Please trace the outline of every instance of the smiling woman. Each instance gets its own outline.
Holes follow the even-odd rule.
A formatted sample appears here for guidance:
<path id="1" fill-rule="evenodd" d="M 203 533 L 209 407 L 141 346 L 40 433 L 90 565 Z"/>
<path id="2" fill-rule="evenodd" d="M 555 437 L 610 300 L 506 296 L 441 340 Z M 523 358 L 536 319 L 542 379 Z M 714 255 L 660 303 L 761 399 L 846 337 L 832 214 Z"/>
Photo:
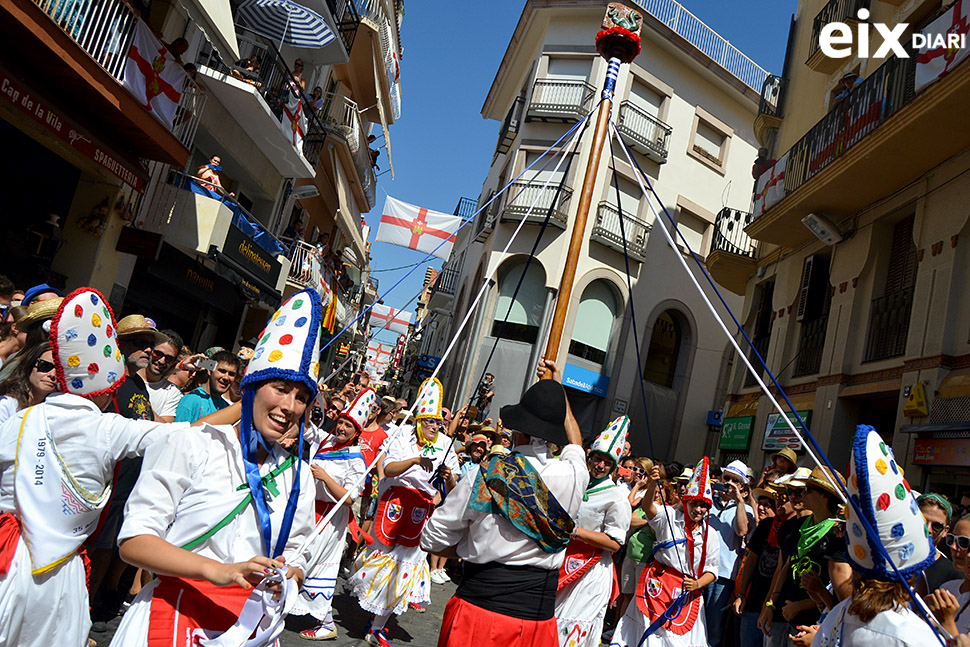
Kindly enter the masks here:
<path id="1" fill-rule="evenodd" d="M 115 646 L 172 644 L 175 637 L 199 630 L 216 636 L 234 624 L 253 586 L 261 582 L 267 570 L 286 564 L 287 576 L 302 584 L 310 553 L 296 551 L 312 528 L 315 490 L 310 474 L 301 470 L 299 456 L 289 454 L 277 443 L 290 428 L 299 428 L 297 448 L 302 448 L 306 408 L 316 392 L 321 312 L 319 297 L 308 290 L 295 293 L 273 316 L 262 333 L 242 383 L 241 417 L 237 425 L 205 425 L 186 432 L 174 432 L 146 457 L 140 478 L 129 500 L 127 517 L 118 541 L 123 559 L 160 575 L 137 596 L 111 643 Z M 283 617 L 277 617 L 268 632 L 282 631 Z"/>
<path id="2" fill-rule="evenodd" d="M 54 359 L 49 343 L 45 342 L 29 348 L 17 361 L 17 365 L 12 374 L 0 384 L 0 420 L 0 424 L 19 410 L 40 403 L 56 389 L 56 377 Z"/>

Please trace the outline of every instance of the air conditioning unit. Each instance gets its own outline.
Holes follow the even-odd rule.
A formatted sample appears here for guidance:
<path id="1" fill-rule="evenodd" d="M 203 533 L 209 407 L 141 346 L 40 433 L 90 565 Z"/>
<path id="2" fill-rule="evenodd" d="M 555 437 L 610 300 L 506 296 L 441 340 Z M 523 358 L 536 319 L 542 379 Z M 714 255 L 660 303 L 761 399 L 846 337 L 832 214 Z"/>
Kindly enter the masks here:
<path id="1" fill-rule="evenodd" d="M 825 216 L 818 214 L 807 214 L 801 221 L 819 240 L 828 245 L 834 245 L 841 241 L 842 237 L 838 227 Z"/>

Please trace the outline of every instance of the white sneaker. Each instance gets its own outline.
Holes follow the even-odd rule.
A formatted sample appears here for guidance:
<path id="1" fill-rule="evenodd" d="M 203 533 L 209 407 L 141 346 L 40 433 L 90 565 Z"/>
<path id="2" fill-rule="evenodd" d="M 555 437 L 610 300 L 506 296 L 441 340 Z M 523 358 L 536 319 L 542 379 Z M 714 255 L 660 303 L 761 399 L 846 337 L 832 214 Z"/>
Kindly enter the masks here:
<path id="1" fill-rule="evenodd" d="M 447 583 L 449 579 L 446 573 L 443 569 L 438 569 L 431 572 L 430 576 L 431 582 L 438 584 L 442 584 Z"/>

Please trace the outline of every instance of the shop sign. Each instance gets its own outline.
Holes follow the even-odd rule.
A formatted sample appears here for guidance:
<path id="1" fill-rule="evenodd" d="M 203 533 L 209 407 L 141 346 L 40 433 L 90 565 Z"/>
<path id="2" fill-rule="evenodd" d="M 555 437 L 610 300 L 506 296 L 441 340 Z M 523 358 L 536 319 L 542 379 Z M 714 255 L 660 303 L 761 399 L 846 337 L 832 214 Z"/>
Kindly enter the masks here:
<path id="1" fill-rule="evenodd" d="M 602 375 L 593 371 L 567 363 L 563 375 L 563 385 L 568 386 L 577 390 L 595 395 L 602 398 L 606 396 L 610 381 L 609 375 Z"/>
<path id="2" fill-rule="evenodd" d="M 259 246 L 234 225 L 230 225 L 223 249 L 223 254 L 247 271 L 254 277 L 270 287 L 276 287 L 282 268 L 282 264 L 266 250 Z"/>
<path id="3" fill-rule="evenodd" d="M 726 418 L 721 421 L 721 428 L 719 444 L 719 449 L 724 450 L 735 450 L 746 451 L 749 449 L 753 425 L 754 425 L 754 416 L 744 416 L 742 417 Z"/>
<path id="4" fill-rule="evenodd" d="M 962 438 L 952 439 L 919 439 L 915 440 L 913 463 L 918 465 L 970 467 L 970 439 Z"/>
<path id="5" fill-rule="evenodd" d="M 142 229 L 137 229 L 133 227 L 125 227 L 121 230 L 116 247 L 116 251 L 135 255 L 141 258 L 156 259 L 159 253 L 163 238 L 161 234 Z"/>
<path id="6" fill-rule="evenodd" d="M 801 449 L 801 443 L 798 438 L 792 431 L 787 422 L 776 412 L 768 416 L 765 434 L 762 449 L 771 452 L 776 452 L 786 447 L 797 451 Z M 810 429 L 812 410 L 806 410 L 796 412 Z M 786 415 L 797 429 L 799 424 L 795 414 L 786 411 Z"/>
<path id="7" fill-rule="evenodd" d="M 163 281 L 176 287 L 199 302 L 210 305 L 228 313 L 234 312 L 237 306 L 231 287 L 224 279 L 192 258 L 182 253 L 167 243 L 163 243 L 158 260 L 149 266 L 148 273 Z"/>
<path id="8" fill-rule="evenodd" d="M 135 169 L 127 162 L 105 149 L 87 132 L 63 114 L 54 109 L 42 98 L 16 81 L 4 70 L 0 68 L 0 95 L 16 109 L 30 118 L 63 143 L 119 179 L 139 193 L 143 193 L 145 189 L 145 173 Z"/>

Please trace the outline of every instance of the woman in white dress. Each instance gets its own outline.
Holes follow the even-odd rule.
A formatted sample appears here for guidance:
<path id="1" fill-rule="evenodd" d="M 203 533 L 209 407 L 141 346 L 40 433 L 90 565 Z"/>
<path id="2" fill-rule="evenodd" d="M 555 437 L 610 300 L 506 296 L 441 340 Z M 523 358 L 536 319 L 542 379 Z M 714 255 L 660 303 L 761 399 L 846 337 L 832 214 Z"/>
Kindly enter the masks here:
<path id="1" fill-rule="evenodd" d="M 329 640 L 337 638 L 337 629 L 332 617 L 332 600 L 347 532 L 353 522 L 352 507 L 360 493 L 360 488 L 367 466 L 357 440 L 361 430 L 378 406 L 377 394 L 368 387 L 336 418 L 332 434 L 314 451 L 311 461 L 311 472 L 316 482 L 316 519 L 317 523 L 332 511 L 334 505 L 350 490 L 350 496 L 310 545 L 308 549 L 314 563 L 308 571 L 296 603 L 290 611 L 290 615 L 311 615 L 318 621 L 317 625 L 301 632 L 301 637 L 310 640 Z"/>
<path id="2" fill-rule="evenodd" d="M 622 452 L 630 424 L 628 416 L 620 416 L 594 440 L 589 449 L 587 462 L 590 478 L 560 573 L 555 612 L 560 647 L 599 647 L 605 613 L 613 597 L 616 580 L 612 554 L 625 543 L 632 515 L 626 488 L 615 483 L 610 476 Z"/>
<path id="3" fill-rule="evenodd" d="M 124 362 L 117 348 L 114 317 L 100 292 L 84 287 L 65 297 L 50 325 L 50 348 L 40 358 L 51 357 L 59 389 L 39 403 L 15 412 L 0 428 L 0 644 L 22 647 L 85 646 L 91 623 L 81 545 L 97 528 L 98 520 L 110 496 L 113 471 L 118 460 L 143 455 L 147 448 L 177 426 L 124 418 L 113 414 L 101 414 L 125 376 Z"/>
<path id="4" fill-rule="evenodd" d="M 429 602 L 430 576 L 427 555 L 420 547 L 421 533 L 433 509 L 433 499 L 437 490 L 432 481 L 437 473 L 448 490 L 454 487 L 459 466 L 456 454 L 451 450 L 452 439 L 440 431 L 443 425 L 441 413 L 442 387 L 440 381 L 428 379 L 422 384 L 418 397 L 417 421 L 413 432 L 393 431 L 388 441 L 383 465 L 385 477 L 380 481 L 380 500 L 373 528 L 375 541 L 355 559 L 355 571 L 345 588 L 357 597 L 361 608 L 374 616 L 365 634 L 366 643 L 380 647 L 393 647 L 386 634 L 385 625 L 391 614 L 402 615 L 411 603 L 422 604 Z"/>
<path id="5" fill-rule="evenodd" d="M 116 647 L 161 647 L 218 635 L 235 625 L 252 588 L 274 569 L 285 568 L 285 577 L 301 584 L 308 564 L 307 551 L 297 552 L 312 529 L 315 488 L 299 457 L 285 453 L 277 442 L 294 424 L 300 429 L 297 447 L 302 447 L 304 414 L 316 391 L 321 313 L 320 298 L 310 289 L 293 294 L 274 314 L 260 338 L 242 384 L 241 420 L 236 426 L 220 425 L 176 432 L 146 453 L 142 471 L 128 502 L 119 540 L 121 557 L 130 563 L 159 575 L 135 599 L 111 642 Z M 273 616 L 259 644 L 272 644 L 282 627 L 282 616 Z"/>
<path id="6" fill-rule="evenodd" d="M 683 510 L 655 503 L 655 497 L 660 479 L 659 467 L 651 469 L 649 486 L 641 502 L 649 525 L 656 535 L 654 546 L 654 561 L 643 570 L 637 584 L 635 597 L 616 627 L 611 644 L 620 647 L 637 647 L 648 633 L 645 643 L 648 647 L 707 647 L 707 638 L 701 589 L 715 580 L 719 561 L 719 542 L 711 532 L 706 518 L 713 501 L 709 478 L 709 464 L 706 456 L 693 471 L 683 499 Z"/>

